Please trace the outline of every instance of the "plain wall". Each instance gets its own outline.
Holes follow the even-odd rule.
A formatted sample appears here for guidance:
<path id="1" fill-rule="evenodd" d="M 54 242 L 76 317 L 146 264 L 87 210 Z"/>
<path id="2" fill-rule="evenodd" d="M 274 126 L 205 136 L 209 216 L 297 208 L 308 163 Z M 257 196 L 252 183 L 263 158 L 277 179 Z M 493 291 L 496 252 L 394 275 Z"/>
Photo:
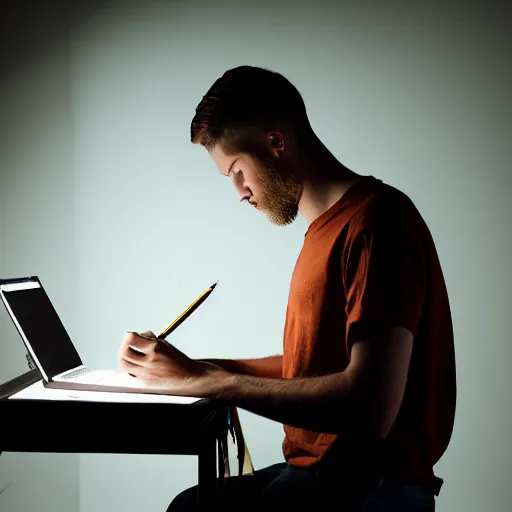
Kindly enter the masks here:
<path id="1" fill-rule="evenodd" d="M 74 333 L 76 318 L 76 256 L 73 154 L 71 133 L 72 127 L 70 98 L 69 41 L 70 19 L 65 12 L 45 11 L 20 1 L 16 6 L 2 4 L 0 33 L 0 277 L 7 278 L 39 275 L 70 333 Z M 32 512 L 38 511 L 69 512 L 79 510 L 79 454 L 37 454 L 4 453 L 0 458 L 0 491 L 9 485 L 0 496 L 0 512 Z M 0 309 L 0 382 L 4 383 L 28 371 L 25 348 L 2 303 Z M 34 421 L 59 421 L 59 418 L 34 418 Z M 41 24 L 42 14 L 50 14 L 45 23 Z"/>
<path id="2" fill-rule="evenodd" d="M 426 3 L 286 2 L 210 2 L 110 1 L 70 27 L 68 45 L 69 93 L 55 102 L 69 105 L 70 121 L 52 129 L 41 120 L 29 124 L 20 108 L 13 114 L 23 125 L 45 126 L 45 133 L 67 128 L 56 163 L 68 162 L 71 175 L 61 171 L 52 190 L 42 194 L 36 176 L 55 176 L 55 165 L 20 165 L 27 178 L 24 188 L 17 187 L 19 172 L 2 173 L 1 197 L 23 198 L 31 204 L 42 196 L 53 208 L 36 203 L 42 232 L 57 224 L 53 237 L 73 236 L 75 250 L 66 267 L 60 261 L 34 253 L 24 267 L 19 262 L 0 272 L 39 272 L 51 291 L 84 360 L 91 366 L 115 366 L 118 347 L 126 330 L 162 329 L 211 283 L 219 279 L 218 288 L 196 314 L 173 334 L 172 341 L 192 357 L 255 357 L 280 352 L 289 281 L 307 224 L 302 218 L 287 229 L 271 225 L 264 216 L 238 203 L 229 180 L 220 176 L 205 149 L 189 144 L 190 121 L 203 94 L 226 69 L 243 64 L 259 65 L 284 73 L 303 93 L 313 127 L 332 152 L 356 173 L 376 176 L 410 194 L 433 233 L 448 286 L 454 322 L 458 371 L 458 405 L 452 443 L 434 470 L 445 482 L 436 508 L 442 512 L 506 511 L 512 451 L 508 442 L 512 425 L 508 394 L 508 362 L 512 353 L 507 335 L 511 296 L 510 190 L 510 85 L 508 21 L 502 11 L 488 3 Z M 180 490 L 197 482 L 196 459 L 182 456 L 84 455 L 80 457 L 80 512 L 163 510 Z M 282 426 L 241 410 L 242 424 L 256 468 L 281 461 Z M 1 227 L 17 243 L 9 247 L 9 262 L 28 258 L 20 239 L 28 217 L 20 215 Z M 37 157 L 28 142 L 10 148 L 15 159 Z M 180 418 L 166 418 L 139 435 L 165 435 L 165 423 Z M 53 255 L 55 240 L 40 234 L 41 254 Z M 73 213 L 64 216 L 65 207 L 53 199 L 60 187 L 70 193 L 65 199 Z"/>

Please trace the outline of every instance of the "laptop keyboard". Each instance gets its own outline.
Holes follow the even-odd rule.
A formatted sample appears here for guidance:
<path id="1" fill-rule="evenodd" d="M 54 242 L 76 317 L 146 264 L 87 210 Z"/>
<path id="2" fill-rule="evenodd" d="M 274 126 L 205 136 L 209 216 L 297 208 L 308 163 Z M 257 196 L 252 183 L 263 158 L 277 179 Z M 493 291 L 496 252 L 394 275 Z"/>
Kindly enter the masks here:
<path id="1" fill-rule="evenodd" d="M 74 379 L 78 377 L 88 374 L 86 373 L 90 373 L 90 369 L 86 368 L 80 368 L 61 377 L 63 379 Z"/>

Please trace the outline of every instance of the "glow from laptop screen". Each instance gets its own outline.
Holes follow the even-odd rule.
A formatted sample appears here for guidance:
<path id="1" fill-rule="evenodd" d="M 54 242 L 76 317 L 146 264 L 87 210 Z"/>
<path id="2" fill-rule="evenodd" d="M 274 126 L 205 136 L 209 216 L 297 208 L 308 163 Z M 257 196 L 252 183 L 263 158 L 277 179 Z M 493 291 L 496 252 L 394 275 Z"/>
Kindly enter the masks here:
<path id="1" fill-rule="evenodd" d="M 42 286 L 36 280 L 24 283 L 6 284 L 1 285 L 2 296 L 8 311 L 37 365 L 43 374 L 50 378 L 63 372 L 81 365 L 82 361 L 49 298 Z"/>

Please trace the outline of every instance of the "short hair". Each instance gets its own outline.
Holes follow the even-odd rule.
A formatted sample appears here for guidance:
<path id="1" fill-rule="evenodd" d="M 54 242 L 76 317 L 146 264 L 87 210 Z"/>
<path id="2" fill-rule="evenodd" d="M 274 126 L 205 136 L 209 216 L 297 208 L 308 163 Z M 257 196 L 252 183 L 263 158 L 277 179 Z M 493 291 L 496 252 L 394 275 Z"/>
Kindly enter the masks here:
<path id="1" fill-rule="evenodd" d="M 191 141 L 202 145 L 211 151 L 220 141 L 233 151 L 243 151 L 244 140 L 248 134 L 260 130 L 273 129 L 277 123 L 286 122 L 298 135 L 305 132 L 310 127 L 303 98 L 295 86 L 281 74 L 264 68 L 245 65 L 228 70 L 216 80 L 198 105 L 191 123 Z"/>

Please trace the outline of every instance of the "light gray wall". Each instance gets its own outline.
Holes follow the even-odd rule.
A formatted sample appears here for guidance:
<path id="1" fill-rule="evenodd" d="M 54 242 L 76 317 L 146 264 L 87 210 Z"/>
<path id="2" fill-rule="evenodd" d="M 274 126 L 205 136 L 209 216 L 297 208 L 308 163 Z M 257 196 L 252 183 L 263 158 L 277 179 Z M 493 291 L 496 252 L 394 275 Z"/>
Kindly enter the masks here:
<path id="1" fill-rule="evenodd" d="M 2 12 L 0 84 L 0 276 L 5 278 L 38 275 L 47 289 L 67 328 L 74 335 L 76 322 L 76 258 L 74 180 L 69 93 L 69 36 L 62 40 L 54 39 L 62 25 L 50 17 L 42 28 L 40 13 L 14 9 Z M 12 483 L 0 497 L 0 512 L 70 512 L 79 510 L 79 454 L 32 454 L 4 453 L 0 458 L 0 490 Z M 24 346 L 2 304 L 0 308 L 0 382 L 5 382 L 28 371 Z M 51 418 L 34 418 L 34 421 L 51 421 Z"/>
<path id="2" fill-rule="evenodd" d="M 289 280 L 306 225 L 301 218 L 291 228 L 274 228 L 265 218 L 239 204 L 229 182 L 218 174 L 205 149 L 189 144 L 189 127 L 196 105 L 213 81 L 230 67 L 246 63 L 278 70 L 295 83 L 305 98 L 314 128 L 334 154 L 355 172 L 376 176 L 408 193 L 422 211 L 436 242 L 451 298 L 457 350 L 459 399 L 453 441 L 435 472 L 446 481 L 437 505 L 440 512 L 506 511 L 512 451 L 508 440 L 512 425 L 508 395 L 510 348 L 507 317 L 511 304 L 510 187 L 510 83 L 508 27 L 503 13 L 488 4 L 393 3 L 315 2 L 200 2 L 111 1 L 71 28 L 69 52 L 72 128 L 73 182 L 63 175 L 57 185 L 73 187 L 74 215 L 63 220 L 75 237 L 74 279 L 68 288 L 61 287 L 62 267 L 42 268 L 39 256 L 32 265 L 43 272 L 68 315 L 76 343 L 87 364 L 112 367 L 125 330 L 161 329 L 212 282 L 219 279 L 219 287 L 192 319 L 175 332 L 172 342 L 193 357 L 230 357 L 266 355 L 280 351 Z M 178 491 L 196 482 L 196 461 L 191 457 L 81 455 L 80 460 L 80 512 L 162 510 Z M 242 411 L 241 418 L 256 468 L 281 460 L 282 426 Z M 12 172 L 6 186 L 18 197 L 23 197 Z M 152 435 L 165 435 L 165 422 L 147 426 Z M 17 147 L 16 158 L 30 156 L 25 145 Z M 28 182 L 29 198 L 37 195 L 36 181 Z M 15 240 L 26 222 L 16 218 Z M 23 258 L 23 249 L 10 249 L 13 258 Z M 52 243 L 45 241 L 42 250 L 51 255 Z M 74 290 L 76 303 L 69 303 L 68 289 Z M 51 212 L 38 222 L 52 224 Z M 26 168 L 32 177 L 40 169 Z M 65 228 L 55 234 L 64 238 Z"/>

